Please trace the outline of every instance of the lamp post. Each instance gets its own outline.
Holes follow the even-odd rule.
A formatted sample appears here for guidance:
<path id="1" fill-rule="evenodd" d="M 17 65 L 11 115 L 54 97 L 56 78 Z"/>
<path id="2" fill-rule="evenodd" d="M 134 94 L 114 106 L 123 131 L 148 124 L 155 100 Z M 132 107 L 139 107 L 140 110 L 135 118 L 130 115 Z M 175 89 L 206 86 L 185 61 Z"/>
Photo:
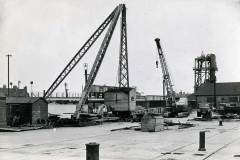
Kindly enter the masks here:
<path id="1" fill-rule="evenodd" d="M 85 85 L 87 83 L 88 73 L 87 74 L 88 70 L 88 64 L 86 63 L 84 63 L 84 67 L 85 75 Z"/>
<path id="2" fill-rule="evenodd" d="M 20 89 L 20 85 L 21 81 L 19 79 L 18 84 L 18 89 Z"/>
<path id="3" fill-rule="evenodd" d="M 216 75 L 214 75 L 214 87 L 213 85 L 214 93 L 214 108 L 216 109 L 217 108 L 217 104 L 216 91 Z"/>
<path id="4" fill-rule="evenodd" d="M 5 55 L 7 56 L 8 60 L 8 91 L 7 96 L 9 97 L 10 96 L 9 89 L 9 60 L 12 55 L 10 54 Z"/>
<path id="5" fill-rule="evenodd" d="M 18 81 L 18 96 L 20 96 L 20 85 L 21 81 L 19 79 Z"/>
<path id="6" fill-rule="evenodd" d="M 31 89 L 31 97 L 33 97 L 33 88 L 32 90 L 33 81 L 30 81 Z"/>
<path id="7" fill-rule="evenodd" d="M 66 82 L 64 83 L 65 89 L 65 97 L 68 98 L 68 94 L 67 83 Z"/>

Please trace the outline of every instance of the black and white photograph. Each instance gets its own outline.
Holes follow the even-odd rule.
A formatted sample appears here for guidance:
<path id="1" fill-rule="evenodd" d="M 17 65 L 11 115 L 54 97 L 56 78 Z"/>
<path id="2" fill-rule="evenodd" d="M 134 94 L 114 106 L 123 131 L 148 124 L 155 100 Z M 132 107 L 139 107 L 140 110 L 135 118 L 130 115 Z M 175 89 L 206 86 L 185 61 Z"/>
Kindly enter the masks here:
<path id="1" fill-rule="evenodd" d="M 240 0 L 0 0 L 0 160 L 235 160 L 240 159 Z"/>

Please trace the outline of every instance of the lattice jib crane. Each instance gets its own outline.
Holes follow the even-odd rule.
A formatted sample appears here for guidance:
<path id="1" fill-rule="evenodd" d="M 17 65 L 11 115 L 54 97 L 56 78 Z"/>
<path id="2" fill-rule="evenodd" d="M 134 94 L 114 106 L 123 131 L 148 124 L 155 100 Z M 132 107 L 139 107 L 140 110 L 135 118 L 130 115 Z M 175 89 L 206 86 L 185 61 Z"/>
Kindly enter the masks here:
<path id="1" fill-rule="evenodd" d="M 171 79 L 168 69 L 168 67 L 163 53 L 162 48 L 160 44 L 160 40 L 161 39 L 157 38 L 155 40 L 157 47 L 159 58 L 159 59 L 161 66 L 163 77 L 163 95 L 165 99 L 165 91 L 166 93 L 166 101 L 171 104 L 168 105 L 172 105 L 175 104 L 176 100 L 175 93 L 173 89 L 173 85 Z M 158 64 L 157 62 L 156 64 Z"/>
<path id="2" fill-rule="evenodd" d="M 85 43 L 66 66 L 49 88 L 44 94 L 44 98 L 48 98 L 61 83 L 73 69 L 83 57 L 90 48 L 106 28 L 109 26 L 99 50 L 91 70 L 88 77 L 78 105 L 77 106 L 77 112 L 81 110 L 82 106 L 86 103 L 88 96 L 89 90 L 95 79 L 104 57 L 108 46 L 113 34 L 115 27 L 121 13 L 121 21 L 120 25 L 121 29 L 120 49 L 119 58 L 119 75 L 118 73 L 119 79 L 119 87 L 129 87 L 129 83 L 128 62 L 127 37 L 126 20 L 126 9 L 125 4 L 121 4 L 117 6 L 98 28 Z"/>

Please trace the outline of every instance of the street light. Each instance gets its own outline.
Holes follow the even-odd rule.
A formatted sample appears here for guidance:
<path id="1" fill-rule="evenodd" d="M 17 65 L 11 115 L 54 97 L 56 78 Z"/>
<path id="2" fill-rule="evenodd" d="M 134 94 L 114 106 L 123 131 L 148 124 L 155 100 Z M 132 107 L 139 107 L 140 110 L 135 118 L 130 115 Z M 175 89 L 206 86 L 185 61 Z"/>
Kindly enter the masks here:
<path id="1" fill-rule="evenodd" d="M 64 83 L 65 89 L 65 94 L 66 98 L 68 98 L 68 94 L 67 83 L 66 82 Z"/>
<path id="2" fill-rule="evenodd" d="M 18 84 L 18 89 L 20 89 L 20 85 L 21 81 L 19 79 Z"/>
<path id="3" fill-rule="evenodd" d="M 18 96 L 20 96 L 20 85 L 21 81 L 19 79 L 18 81 Z"/>
<path id="4" fill-rule="evenodd" d="M 87 74 L 88 68 L 88 64 L 86 63 L 84 63 L 84 67 L 85 75 L 85 85 L 87 83 L 88 73 Z"/>
<path id="5" fill-rule="evenodd" d="M 33 88 L 32 90 L 33 81 L 30 81 L 31 89 L 31 97 L 33 97 Z"/>
<path id="6" fill-rule="evenodd" d="M 13 56 L 10 54 L 5 55 L 7 56 L 8 60 L 8 95 L 7 93 L 8 97 L 10 96 L 9 91 L 9 57 Z"/>

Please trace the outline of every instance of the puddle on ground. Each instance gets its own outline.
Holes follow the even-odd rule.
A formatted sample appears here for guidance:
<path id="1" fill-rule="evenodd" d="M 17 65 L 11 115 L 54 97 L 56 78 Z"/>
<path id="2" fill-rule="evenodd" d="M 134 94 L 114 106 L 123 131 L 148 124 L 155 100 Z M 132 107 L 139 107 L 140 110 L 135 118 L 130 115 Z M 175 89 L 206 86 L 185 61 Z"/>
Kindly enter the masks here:
<path id="1" fill-rule="evenodd" d="M 240 159 L 240 155 L 234 155 L 234 157 L 239 157 Z"/>
<path id="2" fill-rule="evenodd" d="M 226 129 L 219 129 L 218 131 L 219 133 L 223 133 L 226 132 Z"/>
<path id="3" fill-rule="evenodd" d="M 172 154 L 180 155 L 185 153 L 180 152 L 176 152 Z"/>
<path id="4" fill-rule="evenodd" d="M 204 156 L 206 154 L 197 153 L 192 155 L 199 156 Z"/>
<path id="5" fill-rule="evenodd" d="M 33 146 L 33 144 L 24 144 L 26 145 L 22 145 L 25 146 Z"/>
<path id="6" fill-rule="evenodd" d="M 164 155 L 171 154 L 180 155 L 185 153 L 179 152 L 172 152 L 174 153 L 168 152 L 163 152 L 165 153 L 160 153 Z"/>
<path id="7" fill-rule="evenodd" d="M 160 154 L 166 155 L 167 154 L 171 154 L 171 152 L 165 152 Z"/>

